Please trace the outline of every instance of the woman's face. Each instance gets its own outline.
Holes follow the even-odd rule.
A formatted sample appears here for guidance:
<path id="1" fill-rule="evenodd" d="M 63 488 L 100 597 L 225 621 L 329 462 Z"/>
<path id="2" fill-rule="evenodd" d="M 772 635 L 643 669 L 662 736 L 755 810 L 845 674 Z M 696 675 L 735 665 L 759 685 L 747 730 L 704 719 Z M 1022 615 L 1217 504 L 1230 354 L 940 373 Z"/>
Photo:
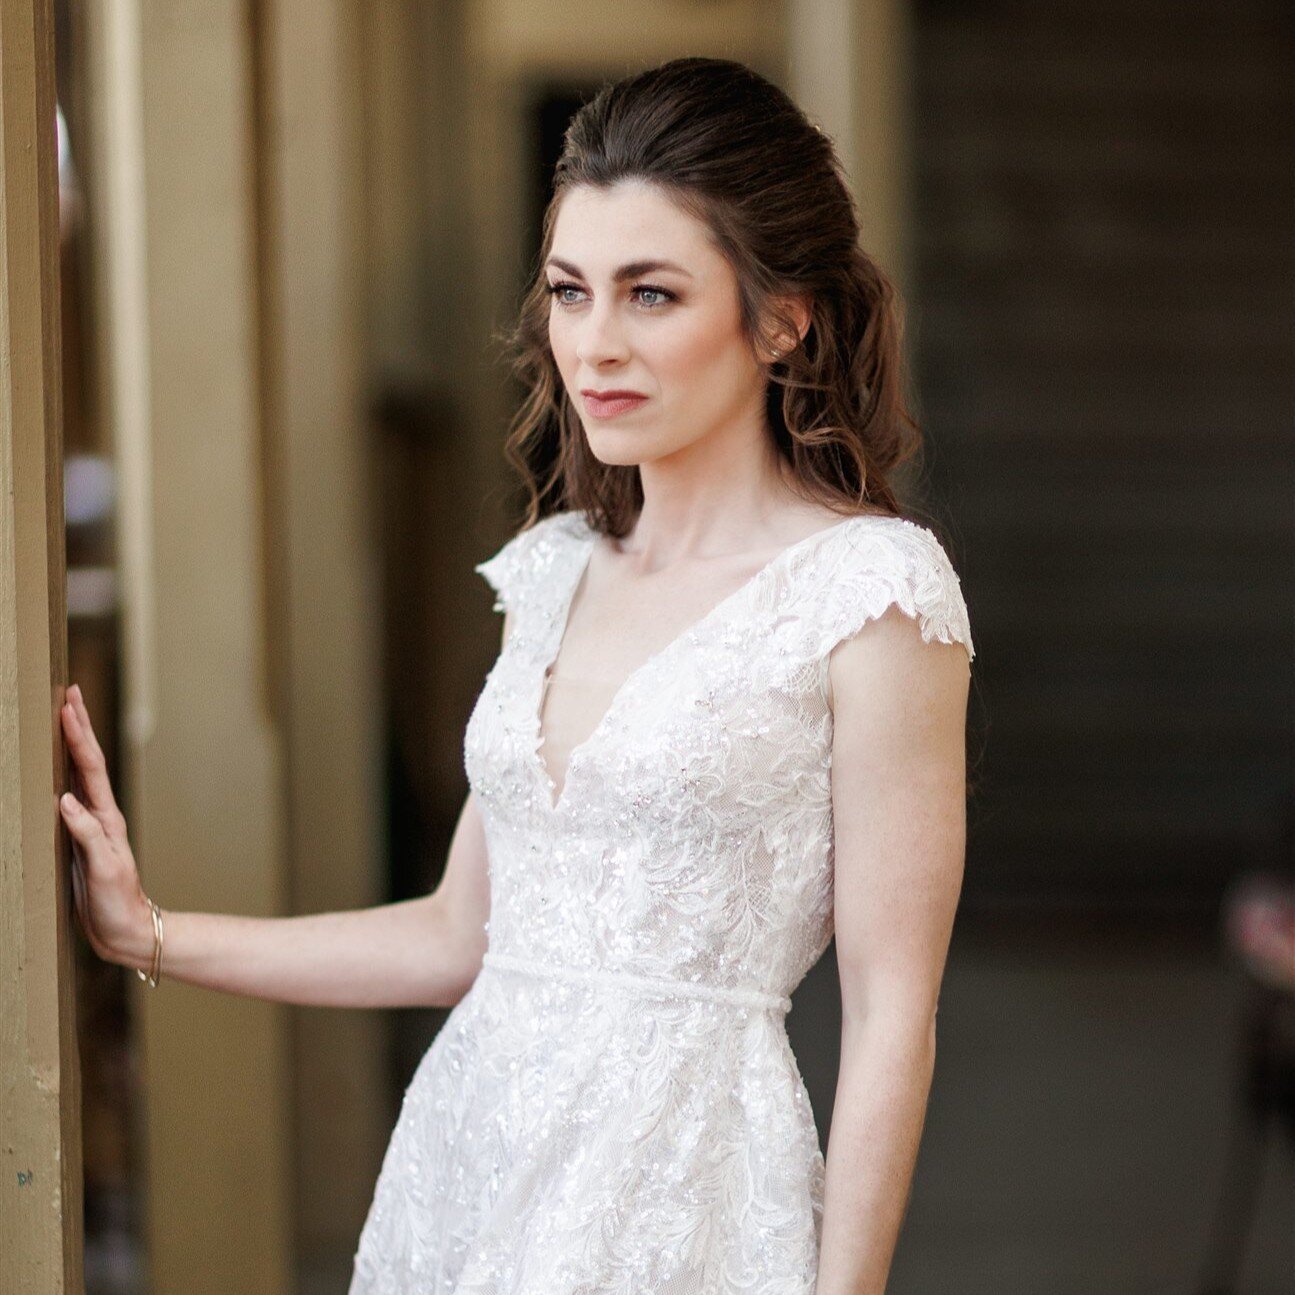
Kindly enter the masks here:
<path id="1" fill-rule="evenodd" d="M 596 458 L 611 465 L 640 464 L 683 451 L 707 437 L 763 435 L 765 374 L 741 328 L 737 279 L 730 265 L 712 243 L 706 226 L 648 183 L 626 180 L 606 189 L 577 185 L 561 196 L 550 255 L 543 271 L 550 287 L 549 340 L 557 367 Z M 633 398 L 598 400 L 599 392 L 633 392 Z"/>

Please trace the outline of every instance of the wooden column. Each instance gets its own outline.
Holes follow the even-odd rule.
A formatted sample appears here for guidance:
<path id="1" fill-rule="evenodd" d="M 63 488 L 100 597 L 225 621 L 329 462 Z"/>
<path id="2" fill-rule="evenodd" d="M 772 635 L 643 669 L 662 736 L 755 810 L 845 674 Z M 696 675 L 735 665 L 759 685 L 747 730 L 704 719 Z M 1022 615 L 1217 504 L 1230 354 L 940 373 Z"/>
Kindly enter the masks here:
<path id="1" fill-rule="evenodd" d="M 381 604 L 374 536 L 373 458 L 366 404 L 364 51 L 358 0 L 275 0 L 261 7 L 258 143 L 264 433 L 270 515 L 265 550 L 271 562 L 275 696 L 289 755 L 285 768 L 290 906 L 299 913 L 368 907 L 385 899 L 380 860 L 382 692 L 380 675 Z M 296 1228 L 301 1258 L 311 1269 L 350 1262 L 367 1211 L 389 1131 L 385 1020 L 375 1013 L 300 1009 L 293 1011 Z"/>
<path id="2" fill-rule="evenodd" d="M 0 0 L 0 1291 L 77 1295 L 83 1288 L 80 1080 L 76 1043 L 69 852 L 56 807 L 67 771 L 58 716 L 64 693 L 67 657 L 62 483 L 57 158 L 52 18 L 49 0 Z"/>
<path id="3" fill-rule="evenodd" d="M 128 823 L 146 887 L 164 908 L 279 915 L 289 904 L 284 722 L 275 679 L 281 652 L 269 550 L 274 541 L 265 433 L 255 43 L 248 7 L 205 0 L 106 0 L 92 9 L 88 34 L 98 306 L 106 400 L 118 466 Z M 166 981 L 156 991 L 134 985 L 145 1103 L 141 1168 L 147 1185 L 146 1234 L 152 1289 L 160 1295 L 279 1295 L 294 1288 L 291 1015 L 286 1008 Z"/>
<path id="4" fill-rule="evenodd" d="M 787 22 L 789 91 L 834 140 L 853 187 L 862 226 L 862 243 L 903 289 L 909 281 L 911 180 L 910 69 L 910 0 L 792 0 Z"/>
<path id="5" fill-rule="evenodd" d="M 259 915 L 361 908 L 382 899 L 380 618 L 367 409 L 364 51 L 357 0 L 275 0 L 246 9 L 204 0 L 113 0 L 98 7 L 92 37 L 103 335 L 120 490 L 131 824 L 147 885 L 163 905 Z M 165 984 L 142 998 L 148 1109 L 149 1247 L 158 1291 L 287 1291 L 297 1269 L 347 1265 L 369 1204 L 389 1125 L 380 1016 L 278 1007 Z"/>

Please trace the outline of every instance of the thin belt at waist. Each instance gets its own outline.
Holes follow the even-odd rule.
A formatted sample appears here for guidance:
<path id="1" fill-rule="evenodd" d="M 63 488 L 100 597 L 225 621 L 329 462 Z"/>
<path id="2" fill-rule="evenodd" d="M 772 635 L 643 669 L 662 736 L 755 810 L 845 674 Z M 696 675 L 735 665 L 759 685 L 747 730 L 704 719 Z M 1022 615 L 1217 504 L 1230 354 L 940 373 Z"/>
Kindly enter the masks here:
<path id="1" fill-rule="evenodd" d="M 778 1011 L 785 1014 L 791 1007 L 791 998 L 752 989 L 732 988 L 670 978 L 654 977 L 599 967 L 573 967 L 487 950 L 483 958 L 483 966 L 572 982 L 587 983 L 655 996 L 682 997 Z"/>

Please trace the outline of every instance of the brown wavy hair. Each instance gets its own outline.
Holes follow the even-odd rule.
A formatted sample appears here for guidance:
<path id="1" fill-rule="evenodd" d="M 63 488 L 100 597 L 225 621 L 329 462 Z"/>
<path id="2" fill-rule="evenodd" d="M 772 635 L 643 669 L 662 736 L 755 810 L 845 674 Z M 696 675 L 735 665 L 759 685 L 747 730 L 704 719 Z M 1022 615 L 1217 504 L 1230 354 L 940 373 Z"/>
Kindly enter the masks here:
<path id="1" fill-rule="evenodd" d="M 812 318 L 805 338 L 768 368 L 766 404 L 769 427 L 799 492 L 837 511 L 903 514 L 891 482 L 895 467 L 922 451 L 921 431 L 906 407 L 901 346 L 902 309 L 890 279 L 860 245 L 856 209 L 832 142 L 780 88 L 745 65 L 728 59 L 678 58 L 607 85 L 575 114 L 566 131 L 542 228 L 541 250 L 514 328 L 503 337 L 526 395 L 509 427 L 504 451 L 529 494 L 524 527 L 557 510 L 580 509 L 597 530 L 616 537 L 626 535 L 644 500 L 637 466 L 605 465 L 592 454 L 548 344 L 550 297 L 543 274 L 563 193 L 579 184 L 606 188 L 626 179 L 649 182 L 706 225 L 738 281 L 742 327 L 754 346 L 798 337 L 793 320 L 776 306 L 780 296 L 808 296 Z"/>

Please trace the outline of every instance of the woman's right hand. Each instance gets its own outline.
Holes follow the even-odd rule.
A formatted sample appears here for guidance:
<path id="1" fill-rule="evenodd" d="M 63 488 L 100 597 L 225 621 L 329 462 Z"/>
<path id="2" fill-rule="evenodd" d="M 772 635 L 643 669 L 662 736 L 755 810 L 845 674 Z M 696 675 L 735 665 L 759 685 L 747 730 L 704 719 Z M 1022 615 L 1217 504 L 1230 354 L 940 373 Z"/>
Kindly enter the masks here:
<path id="1" fill-rule="evenodd" d="M 73 841 L 73 882 L 75 906 L 84 934 L 97 955 L 109 961 L 147 968 L 152 959 L 153 937 L 152 914 L 127 837 L 126 822 L 116 802 L 109 780 L 104 756 L 93 731 L 79 686 L 70 686 L 60 715 L 66 743 L 74 761 L 73 784 L 80 794 L 67 793 L 60 799 L 60 809 Z"/>

